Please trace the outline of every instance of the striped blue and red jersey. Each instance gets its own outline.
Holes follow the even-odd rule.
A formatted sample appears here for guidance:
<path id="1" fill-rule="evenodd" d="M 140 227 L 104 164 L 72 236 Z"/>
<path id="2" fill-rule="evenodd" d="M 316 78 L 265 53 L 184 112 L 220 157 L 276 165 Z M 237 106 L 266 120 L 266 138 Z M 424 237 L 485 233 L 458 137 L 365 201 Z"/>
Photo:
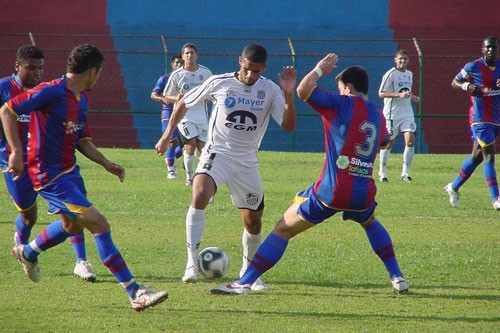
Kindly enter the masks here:
<path id="1" fill-rule="evenodd" d="M 77 95 L 67 87 L 66 76 L 49 82 L 44 82 L 7 102 L 7 106 L 18 115 L 31 114 L 28 145 L 28 172 L 33 183 L 34 188 L 38 189 L 57 178 L 62 174 L 71 171 L 76 164 L 76 157 L 75 152 L 80 139 L 90 139 L 90 132 L 87 125 L 88 97 L 85 92 Z"/>
<path id="2" fill-rule="evenodd" d="M 469 120 L 470 124 L 484 123 L 488 123 L 500 125 L 500 60 L 496 60 L 494 67 L 489 67 L 484 58 L 479 58 L 474 61 L 467 63 L 456 77 L 459 81 L 467 81 L 481 88 L 481 96 L 471 96 L 471 107 L 469 111 Z"/>
<path id="3" fill-rule="evenodd" d="M 153 92 L 155 92 L 161 95 L 162 95 L 165 88 L 168 82 L 168 80 L 170 76 L 170 74 L 166 74 L 162 76 L 161 76 L 156 83 L 153 89 Z M 162 103 L 162 107 L 161 120 L 170 119 L 171 114 L 173 110 L 173 104 L 168 104 Z"/>
<path id="4" fill-rule="evenodd" d="M 320 201 L 327 206 L 338 210 L 361 211 L 366 210 L 375 201 L 376 186 L 372 177 L 374 162 L 380 147 L 387 144 L 389 138 L 383 114 L 369 101 L 365 100 L 360 96 L 346 96 L 330 93 L 315 87 L 307 100 L 308 104 L 321 115 L 325 134 L 325 161 L 321 172 L 313 187 L 313 192 Z"/>
<path id="5" fill-rule="evenodd" d="M 2 105 L 12 98 L 24 92 L 23 84 L 15 73 L 11 76 L 0 79 L 0 105 Z M 18 128 L 23 150 L 23 162 L 26 168 L 27 156 L 26 154 L 27 150 L 27 143 L 30 115 L 22 115 L 18 117 Z M 3 134 L 2 129 L 0 125 L 0 166 L 3 168 L 7 166 L 10 153 L 10 148 Z"/>

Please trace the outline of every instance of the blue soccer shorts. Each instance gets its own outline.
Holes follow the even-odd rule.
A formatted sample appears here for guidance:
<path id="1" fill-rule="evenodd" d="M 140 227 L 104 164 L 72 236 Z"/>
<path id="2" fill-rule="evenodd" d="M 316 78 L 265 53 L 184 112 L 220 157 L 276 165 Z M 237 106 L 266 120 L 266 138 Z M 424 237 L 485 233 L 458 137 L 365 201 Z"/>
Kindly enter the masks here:
<path id="1" fill-rule="evenodd" d="M 7 189 L 16 207 L 19 212 L 23 212 L 29 209 L 35 205 L 38 194 L 34 189 L 30 178 L 25 168 L 25 170 L 17 181 L 12 180 L 15 176 L 10 173 L 4 173 L 5 180 Z"/>
<path id="2" fill-rule="evenodd" d="M 41 189 L 38 192 L 49 204 L 48 210 L 49 214 L 64 214 L 75 220 L 78 215 L 85 213 L 92 207 L 92 203 L 87 198 L 87 194 L 83 179 L 79 172 L 79 167 L 75 166 L 73 170 L 68 173 L 62 175 L 52 182 L 46 185 Z"/>
<path id="3" fill-rule="evenodd" d="M 473 137 L 475 145 L 476 144 L 483 148 L 492 144 L 494 144 L 500 132 L 500 126 L 486 123 L 482 123 L 480 124 L 475 124 L 471 126 L 471 130 Z"/>
<path id="4" fill-rule="evenodd" d="M 314 224 L 318 224 L 331 217 L 337 213 L 342 211 L 342 220 L 352 220 L 359 223 L 363 223 L 367 221 L 373 213 L 377 204 L 375 201 L 371 204 L 369 208 L 363 211 L 349 211 L 337 210 L 329 207 L 322 203 L 313 193 L 313 185 L 306 190 L 297 193 L 293 201 L 299 205 L 297 209 L 297 214 L 304 220 Z"/>

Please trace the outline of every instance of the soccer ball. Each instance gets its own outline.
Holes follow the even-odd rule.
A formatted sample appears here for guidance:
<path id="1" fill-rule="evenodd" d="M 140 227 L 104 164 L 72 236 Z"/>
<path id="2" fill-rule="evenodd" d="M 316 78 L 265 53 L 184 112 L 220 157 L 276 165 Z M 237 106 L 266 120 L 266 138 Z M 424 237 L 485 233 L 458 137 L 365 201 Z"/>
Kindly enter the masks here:
<path id="1" fill-rule="evenodd" d="M 221 248 L 217 247 L 207 247 L 200 252 L 198 258 L 200 271 L 205 277 L 210 278 L 220 278 L 224 276 L 227 272 L 229 267 L 229 259 L 225 252 Z"/>

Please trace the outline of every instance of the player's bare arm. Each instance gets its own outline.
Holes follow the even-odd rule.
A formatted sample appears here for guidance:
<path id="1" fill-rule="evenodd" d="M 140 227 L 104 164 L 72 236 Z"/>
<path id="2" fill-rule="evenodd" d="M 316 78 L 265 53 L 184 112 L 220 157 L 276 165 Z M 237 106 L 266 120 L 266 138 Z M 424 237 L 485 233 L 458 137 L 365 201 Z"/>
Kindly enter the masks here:
<path id="1" fill-rule="evenodd" d="M 93 143 L 92 140 L 87 139 L 83 139 L 79 141 L 77 149 L 81 153 L 87 158 L 92 161 L 104 167 L 105 170 L 112 174 L 117 176 L 122 183 L 125 177 L 125 169 L 118 164 L 110 161 L 103 155 Z"/>
<path id="2" fill-rule="evenodd" d="M 281 127 L 286 131 L 293 131 L 296 126 L 296 115 L 294 99 L 294 94 L 296 87 L 296 79 L 297 71 L 291 66 L 284 66 L 281 74 L 278 73 L 278 80 L 281 87 L 284 93 L 285 99 L 285 112 L 283 120 Z"/>
<path id="3" fill-rule="evenodd" d="M 469 93 L 474 96 L 480 96 L 481 92 L 481 91 L 480 87 L 465 80 L 461 80 L 456 77 L 455 77 L 451 84 L 453 88 L 457 89 L 461 89 Z"/>
<path id="4" fill-rule="evenodd" d="M 297 89 L 298 96 L 305 101 L 308 98 L 311 91 L 316 85 L 319 78 L 323 75 L 327 75 L 335 69 L 338 62 L 338 56 L 334 53 L 329 53 L 321 60 L 316 64 L 315 68 L 308 73 L 303 79 L 300 83 Z"/>
<path id="5" fill-rule="evenodd" d="M 14 180 L 17 180 L 22 173 L 24 168 L 22 160 L 22 146 L 17 125 L 17 115 L 4 104 L 0 109 L 0 120 L 3 125 L 3 129 L 5 137 L 11 149 L 11 153 L 9 157 L 8 166 L 3 172 L 7 173 L 11 173 L 15 175 Z"/>
<path id="6" fill-rule="evenodd" d="M 172 113 L 170 118 L 169 123 L 163 134 L 158 141 L 155 146 L 156 151 L 159 156 L 163 155 L 166 151 L 169 142 L 179 122 L 183 118 L 187 111 L 183 98 L 181 98 L 175 107 Z"/>

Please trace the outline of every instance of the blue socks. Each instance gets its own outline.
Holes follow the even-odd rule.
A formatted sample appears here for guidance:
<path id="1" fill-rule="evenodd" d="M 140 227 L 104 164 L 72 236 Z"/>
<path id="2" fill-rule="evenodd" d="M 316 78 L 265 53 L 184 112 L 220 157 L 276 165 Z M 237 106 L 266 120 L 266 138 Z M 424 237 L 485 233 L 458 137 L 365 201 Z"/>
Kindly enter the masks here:
<path id="1" fill-rule="evenodd" d="M 63 229 L 61 221 L 57 221 L 50 224 L 39 234 L 36 237 L 30 244 L 24 246 L 24 255 L 27 260 L 33 262 L 37 261 L 37 256 L 42 252 L 63 242 L 69 237 L 69 234 Z"/>
<path id="2" fill-rule="evenodd" d="M 77 261 L 87 261 L 86 250 L 85 237 L 83 232 L 80 234 L 70 236 L 70 238 L 76 257 Z"/>
<path id="3" fill-rule="evenodd" d="M 488 187 L 492 201 L 494 201 L 498 198 L 499 194 L 496 172 L 495 168 L 494 163 L 490 162 L 488 163 L 484 163 L 483 166 L 484 177 Z"/>
<path id="4" fill-rule="evenodd" d="M 459 173 L 452 183 L 452 188 L 454 191 L 458 191 L 461 186 L 468 180 L 473 173 L 477 167 L 478 165 L 473 163 L 471 157 L 469 156 L 463 163 L 459 172 Z"/>
<path id="5" fill-rule="evenodd" d="M 272 233 L 271 233 L 261 245 L 260 245 L 249 266 L 245 273 L 239 281 L 240 284 L 252 284 L 264 273 L 275 265 L 282 257 L 288 245 L 288 241 Z"/>
<path id="6" fill-rule="evenodd" d="M 135 295 L 139 286 L 135 281 L 126 263 L 121 254 L 114 244 L 112 240 L 110 231 L 95 236 L 97 251 L 103 263 L 115 277 L 118 281 L 125 289 L 128 295 L 133 298 Z"/>
<path id="7" fill-rule="evenodd" d="M 23 223 L 21 219 L 21 214 L 18 214 L 15 221 L 16 231 L 16 243 L 25 245 L 28 244 L 29 239 L 31 235 L 31 232 L 32 228 L 25 225 Z"/>
<path id="8" fill-rule="evenodd" d="M 382 224 L 378 221 L 376 221 L 366 228 L 365 231 L 373 250 L 378 256 L 381 259 L 390 275 L 391 279 L 399 276 L 403 277 L 403 275 L 399 268 L 399 266 L 395 254 L 393 246 L 392 241 L 389 234 Z"/>

